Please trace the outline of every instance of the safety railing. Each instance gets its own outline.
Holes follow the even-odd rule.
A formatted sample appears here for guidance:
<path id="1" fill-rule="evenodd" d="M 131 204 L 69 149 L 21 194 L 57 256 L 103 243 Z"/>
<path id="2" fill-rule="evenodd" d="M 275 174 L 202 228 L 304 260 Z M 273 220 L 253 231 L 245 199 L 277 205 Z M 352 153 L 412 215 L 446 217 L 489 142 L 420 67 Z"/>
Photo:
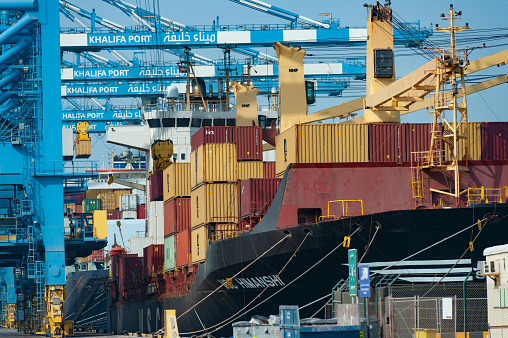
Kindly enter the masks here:
<path id="1" fill-rule="evenodd" d="M 435 166 L 439 166 L 443 165 L 444 154 L 444 150 L 434 150 L 430 151 L 411 152 L 411 167 L 419 167 L 419 168 Z"/>
<path id="2" fill-rule="evenodd" d="M 321 216 L 319 217 L 319 221 L 321 221 L 325 219 L 335 219 L 343 217 L 348 217 L 349 215 L 349 204 L 352 203 L 359 203 L 361 207 L 361 213 L 363 216 L 364 212 L 363 200 L 331 200 L 333 201 L 328 201 L 327 206 L 327 215 Z M 341 203 L 342 205 L 342 213 L 343 214 L 338 217 L 335 215 L 330 214 L 330 204 L 332 204 L 333 203 Z"/>
<path id="3" fill-rule="evenodd" d="M 486 203 L 484 204 L 495 203 L 502 203 L 508 201 L 508 187 L 505 187 L 499 188 L 487 188 L 483 187 L 477 188 L 471 188 L 467 189 L 467 200 L 468 206 L 475 204 Z M 504 201 L 502 200 L 504 196 Z"/>
<path id="4" fill-rule="evenodd" d="M 31 166 L 34 176 L 68 176 L 91 175 L 97 175 L 98 166 L 96 161 L 73 161 L 69 162 L 55 161 L 41 161 L 37 162 L 33 162 Z"/>

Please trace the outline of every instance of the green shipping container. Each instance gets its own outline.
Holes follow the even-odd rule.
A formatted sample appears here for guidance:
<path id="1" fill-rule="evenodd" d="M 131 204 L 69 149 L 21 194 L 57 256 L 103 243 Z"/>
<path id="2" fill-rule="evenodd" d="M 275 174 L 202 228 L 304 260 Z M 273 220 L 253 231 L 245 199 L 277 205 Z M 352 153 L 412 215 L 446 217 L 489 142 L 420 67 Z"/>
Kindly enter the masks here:
<path id="1" fill-rule="evenodd" d="M 175 269 L 176 252 L 175 239 L 175 235 L 170 235 L 164 239 L 164 263 L 165 271 L 171 271 Z"/>
<path id="2" fill-rule="evenodd" d="M 101 200 L 99 199 L 85 199 L 83 205 L 83 212 L 86 213 L 91 213 L 95 210 L 101 210 Z"/>

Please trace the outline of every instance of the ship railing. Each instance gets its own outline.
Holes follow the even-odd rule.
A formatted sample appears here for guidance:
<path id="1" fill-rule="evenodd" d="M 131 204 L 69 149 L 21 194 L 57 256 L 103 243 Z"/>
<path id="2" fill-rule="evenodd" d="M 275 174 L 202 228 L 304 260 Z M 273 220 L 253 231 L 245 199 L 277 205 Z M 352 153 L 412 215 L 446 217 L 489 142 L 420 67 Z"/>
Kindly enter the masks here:
<path id="1" fill-rule="evenodd" d="M 223 223 L 219 223 L 215 224 L 210 237 L 210 241 L 213 242 L 220 241 L 225 239 L 237 237 L 240 233 L 238 221 L 238 218 L 233 216 L 227 216 L 225 217 L 214 217 L 211 219 L 227 219 Z M 233 221 L 230 223 L 225 223 L 229 220 Z"/>
<path id="2" fill-rule="evenodd" d="M 422 168 L 426 167 L 439 166 L 443 165 L 444 150 L 431 150 L 429 151 L 411 152 L 411 168 Z"/>
<path id="3" fill-rule="evenodd" d="M 333 201 L 328 201 L 327 210 L 327 215 L 321 216 L 319 217 L 319 221 L 321 221 L 327 219 L 332 219 L 334 220 L 343 217 L 349 217 L 350 203 L 359 203 L 361 208 L 361 213 L 363 216 L 364 212 L 363 200 L 331 200 Z M 335 215 L 330 214 L 330 205 L 333 203 L 341 203 L 342 205 L 342 215 L 338 217 Z"/>
<path id="4" fill-rule="evenodd" d="M 477 188 L 467 188 L 468 207 L 474 204 L 486 203 L 484 204 L 497 203 L 503 203 L 503 195 L 504 197 L 504 202 L 508 201 L 508 188 L 507 186 L 500 188 L 487 188 L 483 187 Z"/>

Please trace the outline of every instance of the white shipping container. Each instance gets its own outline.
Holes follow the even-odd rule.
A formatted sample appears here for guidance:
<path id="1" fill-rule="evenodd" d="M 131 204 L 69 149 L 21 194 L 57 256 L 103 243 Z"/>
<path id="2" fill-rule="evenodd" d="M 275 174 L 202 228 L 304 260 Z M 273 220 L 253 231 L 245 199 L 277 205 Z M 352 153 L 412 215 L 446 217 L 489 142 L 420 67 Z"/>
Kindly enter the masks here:
<path id="1" fill-rule="evenodd" d="M 63 160 L 65 161 L 72 160 L 74 156 L 74 150 L 73 146 L 74 144 L 73 129 L 69 128 L 62 128 L 62 148 Z"/>
<path id="2" fill-rule="evenodd" d="M 127 210 L 126 211 L 122 211 L 122 219 L 137 219 L 137 211 L 133 211 Z"/>
<path id="3" fill-rule="evenodd" d="M 120 195 L 120 205 L 119 207 L 120 211 L 133 211 L 137 210 L 137 195 L 127 194 L 122 194 L 124 195 Z"/>
<path id="4" fill-rule="evenodd" d="M 139 205 L 146 204 L 146 195 L 144 191 L 134 189 L 133 192 L 136 194 L 137 198 L 137 204 Z"/>

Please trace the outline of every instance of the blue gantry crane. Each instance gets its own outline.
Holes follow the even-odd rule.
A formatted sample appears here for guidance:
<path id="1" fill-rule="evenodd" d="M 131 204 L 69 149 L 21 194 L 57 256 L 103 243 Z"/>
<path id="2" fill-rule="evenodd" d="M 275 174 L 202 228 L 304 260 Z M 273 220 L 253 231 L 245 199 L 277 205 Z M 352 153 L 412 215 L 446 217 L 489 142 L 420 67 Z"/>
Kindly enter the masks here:
<path id="1" fill-rule="evenodd" d="M 2 320 L 28 332 L 61 335 L 64 329 L 63 313 L 62 309 L 65 298 L 65 260 L 73 260 L 77 255 L 86 256 L 93 250 L 104 247 L 106 240 L 97 240 L 94 236 L 70 238 L 65 236 L 63 213 L 63 180 L 67 177 L 80 177 L 82 172 L 75 162 L 63 163 L 62 152 L 62 131 L 60 93 L 53 88 L 60 86 L 59 13 L 58 2 L 43 0 L 0 1 L 0 43 L 2 52 L 0 56 L 0 255 L 1 280 L 0 285 Z M 94 175 L 94 170 L 84 175 Z"/>

